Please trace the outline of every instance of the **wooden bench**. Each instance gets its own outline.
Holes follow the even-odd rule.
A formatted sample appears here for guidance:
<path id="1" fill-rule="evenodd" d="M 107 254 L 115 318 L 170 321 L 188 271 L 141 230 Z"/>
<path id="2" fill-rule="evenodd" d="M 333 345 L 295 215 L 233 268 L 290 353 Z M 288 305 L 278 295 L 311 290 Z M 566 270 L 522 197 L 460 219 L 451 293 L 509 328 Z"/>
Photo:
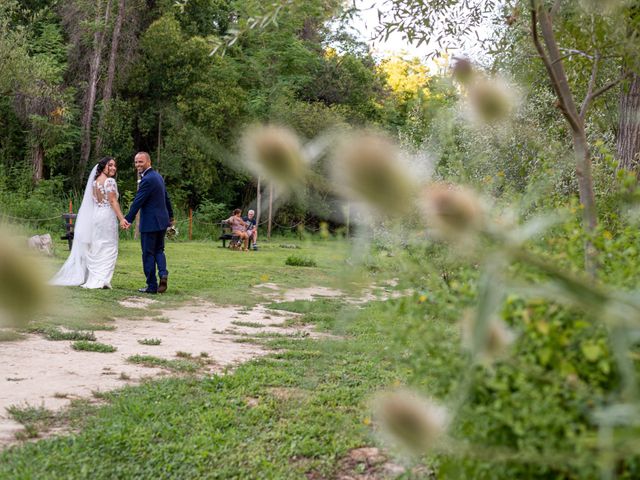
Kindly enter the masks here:
<path id="1" fill-rule="evenodd" d="M 222 241 L 222 248 L 227 248 L 226 243 L 228 241 L 232 242 L 237 241 L 237 237 L 232 234 L 230 226 L 224 222 L 220 222 L 221 230 L 220 236 L 217 238 Z"/>
<path id="2" fill-rule="evenodd" d="M 74 235 L 74 226 L 73 221 L 77 218 L 77 214 L 70 213 L 66 213 L 62 215 L 65 227 L 65 235 L 61 237 L 61 240 L 67 240 L 69 249 L 70 251 L 72 248 L 73 241 Z"/>
<path id="3" fill-rule="evenodd" d="M 242 244 L 241 239 L 237 236 L 232 234 L 231 228 L 228 224 L 224 222 L 220 222 L 221 229 L 221 233 L 218 239 L 222 241 L 222 248 L 227 248 L 226 243 L 228 240 L 230 243 L 229 248 L 236 249 L 240 249 Z M 251 242 L 249 242 L 249 247 L 251 246 Z"/>

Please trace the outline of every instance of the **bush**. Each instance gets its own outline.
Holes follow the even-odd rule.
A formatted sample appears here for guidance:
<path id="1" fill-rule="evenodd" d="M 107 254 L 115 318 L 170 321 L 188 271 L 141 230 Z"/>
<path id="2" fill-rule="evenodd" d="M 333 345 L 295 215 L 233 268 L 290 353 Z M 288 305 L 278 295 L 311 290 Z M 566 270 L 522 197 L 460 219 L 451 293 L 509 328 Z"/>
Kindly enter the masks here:
<path id="1" fill-rule="evenodd" d="M 315 260 L 309 258 L 291 255 L 286 258 L 285 265 L 291 266 L 310 267 L 317 267 Z"/>

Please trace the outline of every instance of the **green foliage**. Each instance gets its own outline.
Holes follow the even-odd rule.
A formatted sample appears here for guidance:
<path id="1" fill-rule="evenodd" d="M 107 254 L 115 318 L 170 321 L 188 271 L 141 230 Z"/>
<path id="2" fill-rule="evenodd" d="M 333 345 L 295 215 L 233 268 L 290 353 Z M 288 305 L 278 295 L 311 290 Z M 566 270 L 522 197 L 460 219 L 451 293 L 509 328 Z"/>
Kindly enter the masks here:
<path id="1" fill-rule="evenodd" d="M 93 341 L 79 340 L 71 344 L 71 347 L 75 350 L 80 351 L 84 351 L 106 353 L 110 353 L 114 352 L 118 349 L 111 345 L 101 343 Z"/>
<path id="2" fill-rule="evenodd" d="M 146 338 L 144 339 L 139 339 L 138 342 L 139 344 L 151 346 L 156 346 L 161 344 L 161 340 L 157 338 Z"/>
<path id="3" fill-rule="evenodd" d="M 316 261 L 312 259 L 307 257 L 303 257 L 295 255 L 289 255 L 285 261 L 285 265 L 291 266 L 310 267 L 316 267 L 317 265 Z"/>

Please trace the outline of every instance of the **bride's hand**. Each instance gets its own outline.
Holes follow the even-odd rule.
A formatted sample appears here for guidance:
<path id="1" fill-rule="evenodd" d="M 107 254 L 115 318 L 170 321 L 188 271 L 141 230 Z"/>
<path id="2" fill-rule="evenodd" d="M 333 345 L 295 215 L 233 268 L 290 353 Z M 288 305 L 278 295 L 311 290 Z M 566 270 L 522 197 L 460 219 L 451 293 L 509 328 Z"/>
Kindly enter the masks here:
<path id="1" fill-rule="evenodd" d="M 123 218 L 120 222 L 120 226 L 123 230 L 127 230 L 130 226 L 130 224 L 127 220 Z"/>

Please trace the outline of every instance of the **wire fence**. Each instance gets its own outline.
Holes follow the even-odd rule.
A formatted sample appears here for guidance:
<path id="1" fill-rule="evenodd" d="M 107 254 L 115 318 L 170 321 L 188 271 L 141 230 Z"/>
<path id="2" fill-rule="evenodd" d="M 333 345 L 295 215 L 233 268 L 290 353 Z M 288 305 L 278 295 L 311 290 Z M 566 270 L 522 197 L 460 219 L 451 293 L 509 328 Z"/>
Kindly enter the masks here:
<path id="1" fill-rule="evenodd" d="M 217 239 L 223 233 L 224 221 L 213 221 L 200 219 L 197 214 L 192 214 L 190 218 L 187 213 L 187 216 L 177 219 L 175 223 L 179 233 L 177 238 L 181 240 L 194 240 Z M 52 233 L 65 231 L 65 221 L 63 216 L 66 212 L 45 217 L 23 217 L 0 212 L 0 222 L 32 229 L 45 229 Z M 284 224 L 271 220 L 272 233 L 279 234 L 302 236 L 306 233 L 315 234 L 323 230 L 320 226 L 316 226 L 312 223 L 308 224 L 308 220 L 304 218 L 289 224 Z M 264 219 L 258 223 L 259 233 L 263 238 L 267 235 L 268 219 Z M 133 238 L 135 234 L 133 229 L 122 232 L 121 236 L 125 238 Z"/>

